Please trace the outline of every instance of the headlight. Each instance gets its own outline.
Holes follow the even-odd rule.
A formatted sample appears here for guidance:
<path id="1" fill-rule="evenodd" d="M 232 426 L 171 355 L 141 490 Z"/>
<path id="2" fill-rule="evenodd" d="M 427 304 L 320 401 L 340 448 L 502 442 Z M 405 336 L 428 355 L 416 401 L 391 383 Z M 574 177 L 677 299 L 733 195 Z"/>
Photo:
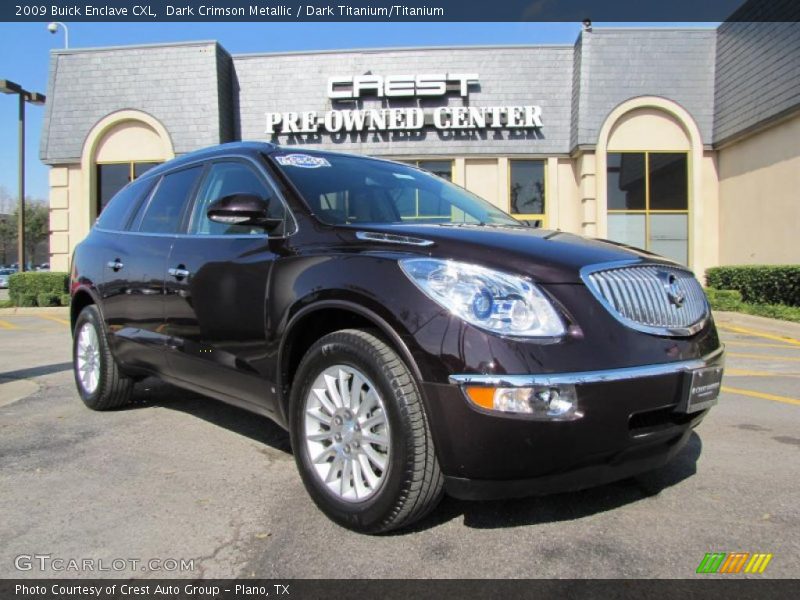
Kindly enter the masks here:
<path id="1" fill-rule="evenodd" d="M 563 321 L 551 303 L 533 282 L 525 278 L 473 265 L 438 259 L 415 258 L 398 261 L 402 270 L 425 294 L 442 306 L 471 324 L 494 333 L 528 337 L 555 337 L 564 335 L 566 330 Z"/>
<path id="2" fill-rule="evenodd" d="M 527 416 L 537 420 L 574 420 L 583 416 L 578 409 L 578 400 L 575 385 L 562 385 L 536 386 L 505 388 L 467 386 L 465 390 L 470 400 L 479 407 L 490 410 Z"/>

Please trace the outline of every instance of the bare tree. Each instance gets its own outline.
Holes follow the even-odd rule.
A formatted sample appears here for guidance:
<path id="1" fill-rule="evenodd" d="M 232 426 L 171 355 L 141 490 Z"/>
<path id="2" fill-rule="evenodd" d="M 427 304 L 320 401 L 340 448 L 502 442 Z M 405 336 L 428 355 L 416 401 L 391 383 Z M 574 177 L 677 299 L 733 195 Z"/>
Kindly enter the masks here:
<path id="1" fill-rule="evenodd" d="M 13 196 L 11 194 L 5 186 L 0 185 L 0 215 L 6 215 L 11 213 L 16 203 L 16 198 Z"/>

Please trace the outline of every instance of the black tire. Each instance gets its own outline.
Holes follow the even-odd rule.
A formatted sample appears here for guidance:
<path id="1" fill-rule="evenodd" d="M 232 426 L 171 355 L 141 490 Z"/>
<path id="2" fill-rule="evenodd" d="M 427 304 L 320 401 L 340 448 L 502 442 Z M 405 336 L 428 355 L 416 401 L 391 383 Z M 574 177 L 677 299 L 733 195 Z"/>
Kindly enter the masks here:
<path id="1" fill-rule="evenodd" d="M 370 331 L 352 329 L 335 332 L 325 336 L 315 343 L 304 356 L 296 372 L 290 398 L 290 432 L 295 459 L 306 489 L 318 507 L 335 522 L 358 532 L 376 534 L 404 527 L 424 517 L 437 506 L 443 494 L 443 478 L 436 458 L 434 446 L 418 386 L 408 367 L 391 347 Z M 370 378 L 383 402 L 391 433 L 389 458 L 384 480 L 371 497 L 362 501 L 348 502 L 336 496 L 328 489 L 314 470 L 305 441 L 305 400 L 315 379 L 325 369 L 338 364 L 351 365 Z"/>
<path id="2" fill-rule="evenodd" d="M 77 389 L 80 396 L 85 405 L 91 409 L 100 411 L 118 408 L 128 404 L 131 400 L 134 385 L 134 381 L 121 373 L 108 345 L 106 333 L 102 318 L 98 309 L 95 305 L 88 305 L 82 310 L 77 319 L 73 333 L 73 370 Z M 78 355 L 79 333 L 85 327 L 94 327 L 99 348 L 99 359 L 100 365 L 98 383 L 93 391 L 87 390 L 81 381 L 78 371 Z"/>

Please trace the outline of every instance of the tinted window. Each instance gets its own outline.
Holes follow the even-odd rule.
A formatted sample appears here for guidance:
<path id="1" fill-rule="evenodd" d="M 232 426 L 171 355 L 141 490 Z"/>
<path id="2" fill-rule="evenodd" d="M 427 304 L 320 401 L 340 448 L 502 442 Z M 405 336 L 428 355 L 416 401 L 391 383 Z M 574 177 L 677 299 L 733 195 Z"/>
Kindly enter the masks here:
<path id="1" fill-rule="evenodd" d="M 545 213 L 545 163 L 541 160 L 512 160 L 510 164 L 510 213 L 515 214 L 528 214 L 537 215 Z"/>
<path id="2" fill-rule="evenodd" d="M 122 163 L 120 164 L 97 164 L 97 188 L 98 214 L 102 213 L 112 198 L 131 181 L 130 174 L 130 163 Z"/>
<path id="3" fill-rule="evenodd" d="M 111 199 L 101 214 L 97 221 L 97 226 L 104 229 L 111 230 L 124 230 L 135 207 L 139 205 L 140 201 L 149 193 L 153 186 L 154 180 L 146 180 L 148 181 L 135 182 L 125 187 Z"/>
<path id="4" fill-rule="evenodd" d="M 688 210 L 688 162 L 686 153 L 660 153 L 650 152 L 649 157 L 649 210 Z"/>
<path id="5" fill-rule="evenodd" d="M 452 179 L 452 161 L 448 160 L 424 160 L 417 162 L 417 166 L 422 169 L 429 171 L 438 176 L 451 181 Z"/>
<path id="6" fill-rule="evenodd" d="M 607 197 L 609 210 L 644 210 L 646 206 L 645 161 L 645 153 L 607 153 Z"/>
<path id="7" fill-rule="evenodd" d="M 346 223 L 404 223 L 413 218 L 415 222 L 480 223 L 511 225 L 520 225 L 517 221 L 484 200 L 438 176 L 401 164 L 356 157 L 317 153 L 312 154 L 292 154 L 277 156 L 276 163 L 302 194 L 314 212 L 322 221 L 333 224 Z"/>
<path id="8" fill-rule="evenodd" d="M 193 211 L 189 232 L 200 235 L 243 235 L 254 234 L 263 235 L 265 232 L 263 228 L 212 222 L 205 216 L 209 207 L 216 200 L 235 194 L 250 194 L 268 200 L 271 216 L 283 219 L 285 211 L 283 204 L 272 192 L 270 188 L 253 168 L 243 163 L 230 161 L 213 164 L 201 185 Z"/>
<path id="9" fill-rule="evenodd" d="M 146 208 L 138 229 L 142 232 L 153 233 L 176 233 L 179 229 L 184 207 L 194 187 L 202 168 L 198 166 L 169 174 L 163 177 Z"/>
<path id="10" fill-rule="evenodd" d="M 688 263 L 688 153 L 654 152 L 636 153 L 608 153 L 608 238 L 652 251 L 671 258 L 683 264 Z"/>
<path id="11" fill-rule="evenodd" d="M 133 164 L 133 173 L 135 179 L 141 176 L 152 168 L 162 163 L 156 162 L 137 162 Z"/>
<path id="12" fill-rule="evenodd" d="M 155 162 L 127 162 L 123 163 L 101 163 L 96 166 L 97 189 L 97 215 L 101 214 L 111 199 L 131 181 L 137 179 L 147 171 L 161 163 Z"/>

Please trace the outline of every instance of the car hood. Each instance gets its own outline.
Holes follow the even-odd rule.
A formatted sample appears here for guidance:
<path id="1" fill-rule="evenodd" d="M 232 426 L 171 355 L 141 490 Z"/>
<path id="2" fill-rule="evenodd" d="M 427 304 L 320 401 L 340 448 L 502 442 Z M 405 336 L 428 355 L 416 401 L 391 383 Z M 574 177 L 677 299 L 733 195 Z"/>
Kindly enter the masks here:
<path id="1" fill-rule="evenodd" d="M 374 225 L 359 227 L 360 231 L 369 231 L 416 237 L 431 241 L 433 245 L 419 248 L 430 256 L 489 266 L 508 272 L 515 272 L 527 275 L 542 283 L 581 283 L 580 272 L 583 267 L 604 263 L 625 261 L 632 262 L 645 262 L 676 266 L 674 262 L 646 251 L 610 241 L 584 237 L 569 233 L 524 227 L 481 225 L 404 224 L 381 226 Z M 378 242 L 382 249 L 387 246 Z"/>

